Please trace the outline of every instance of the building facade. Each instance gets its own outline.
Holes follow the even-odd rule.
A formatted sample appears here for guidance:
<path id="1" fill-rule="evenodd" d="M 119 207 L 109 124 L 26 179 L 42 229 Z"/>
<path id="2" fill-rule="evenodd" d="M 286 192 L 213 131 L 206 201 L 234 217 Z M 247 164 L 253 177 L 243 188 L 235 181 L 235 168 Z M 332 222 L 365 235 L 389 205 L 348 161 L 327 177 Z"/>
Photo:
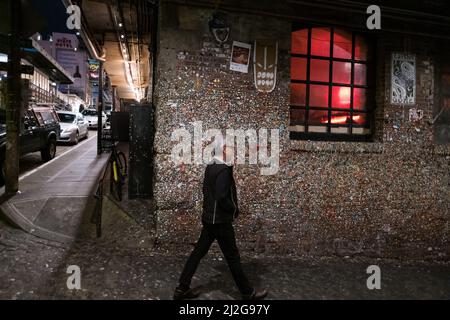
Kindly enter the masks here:
<path id="1" fill-rule="evenodd" d="M 63 33 L 53 33 L 49 40 L 40 39 L 38 42 L 74 79 L 74 83 L 69 85 L 58 85 L 58 90 L 65 94 L 71 95 L 75 94 L 81 99 L 75 102 L 73 98 L 69 101 L 75 104 L 71 107 L 77 112 L 80 104 L 89 105 L 92 98 L 92 88 L 89 81 L 88 74 L 88 55 L 75 34 Z"/>
<path id="2" fill-rule="evenodd" d="M 279 134 L 280 153 L 278 173 L 261 176 L 261 164 L 234 165 L 241 215 L 236 222 L 237 235 L 242 247 L 249 252 L 300 256 L 357 255 L 392 258 L 450 260 L 450 134 L 450 83 L 449 32 L 443 27 L 449 20 L 438 13 L 449 9 L 445 3 L 437 1 L 426 15 L 415 2 L 410 3 L 414 13 L 391 8 L 381 12 L 381 30 L 367 30 L 367 5 L 363 2 L 348 8 L 338 3 L 332 8 L 321 7 L 322 0 L 309 5 L 295 1 L 278 3 L 223 1 L 215 8 L 199 0 L 189 4 L 167 0 L 160 3 L 155 99 L 156 118 L 154 195 L 156 202 L 157 231 L 159 244 L 164 247 L 186 248 L 195 241 L 201 226 L 203 165 L 173 164 L 172 151 L 177 142 L 170 138 L 175 129 L 185 128 L 194 136 L 194 127 L 201 125 L 204 133 L 207 129 L 276 129 Z"/>
<path id="3" fill-rule="evenodd" d="M 63 107 L 67 102 L 68 98 L 63 94 L 58 92 L 56 83 L 67 84 L 72 84 L 74 80 L 68 72 L 54 59 L 50 56 L 46 50 L 41 47 L 35 37 L 31 37 L 32 47 L 24 49 L 22 65 L 32 68 L 32 72 L 22 74 L 21 77 L 28 81 L 25 82 L 27 87 L 25 91 L 28 96 L 26 99 L 26 105 L 51 105 L 57 107 Z M 6 88 L 7 70 L 0 71 L 0 76 L 2 83 Z M 0 53 L 0 61 L 5 62 L 9 61 L 7 53 Z"/>

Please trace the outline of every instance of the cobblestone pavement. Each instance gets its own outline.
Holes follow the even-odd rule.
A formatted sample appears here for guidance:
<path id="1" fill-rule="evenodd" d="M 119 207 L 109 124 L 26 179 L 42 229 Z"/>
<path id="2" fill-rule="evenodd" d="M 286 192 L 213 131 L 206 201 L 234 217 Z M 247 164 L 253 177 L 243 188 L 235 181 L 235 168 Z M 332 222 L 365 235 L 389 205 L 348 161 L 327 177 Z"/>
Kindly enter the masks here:
<path id="1" fill-rule="evenodd" d="M 178 277 L 186 257 L 182 255 L 175 256 L 165 253 L 152 250 L 146 241 L 134 241 L 119 236 L 100 241 L 89 239 L 80 241 L 68 247 L 37 238 L 0 221 L 0 299 L 170 299 Z M 243 254 L 243 265 L 249 276 L 256 286 L 269 288 L 270 292 L 268 299 L 450 299 L 450 264 L 435 264 L 428 262 L 402 262 L 371 259 L 317 258 L 302 259 L 250 256 Z M 239 294 L 232 281 L 230 274 L 215 245 L 212 251 L 201 264 L 193 282 L 193 286 L 201 286 L 203 293 L 199 299 L 239 299 Z M 373 263 L 381 267 L 381 290 L 368 290 L 366 286 L 366 268 Z M 81 269 L 81 290 L 68 290 L 66 284 L 68 274 L 66 273 L 68 265 L 78 265 Z M 138 231 L 133 234 L 140 236 Z"/>

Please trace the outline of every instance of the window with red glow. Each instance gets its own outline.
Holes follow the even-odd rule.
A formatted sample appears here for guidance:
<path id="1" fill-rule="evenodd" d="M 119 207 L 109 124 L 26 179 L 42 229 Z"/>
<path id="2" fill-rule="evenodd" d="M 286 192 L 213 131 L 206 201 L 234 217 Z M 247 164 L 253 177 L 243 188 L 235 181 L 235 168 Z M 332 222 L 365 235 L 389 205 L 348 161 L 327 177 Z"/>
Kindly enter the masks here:
<path id="1" fill-rule="evenodd" d="M 324 27 L 302 27 L 293 31 L 291 35 L 291 100 L 290 123 L 291 138 L 296 139 L 367 140 L 371 133 L 370 120 L 373 109 L 373 100 L 370 96 L 372 82 L 369 78 L 373 66 L 370 42 L 364 36 L 341 29 Z"/>

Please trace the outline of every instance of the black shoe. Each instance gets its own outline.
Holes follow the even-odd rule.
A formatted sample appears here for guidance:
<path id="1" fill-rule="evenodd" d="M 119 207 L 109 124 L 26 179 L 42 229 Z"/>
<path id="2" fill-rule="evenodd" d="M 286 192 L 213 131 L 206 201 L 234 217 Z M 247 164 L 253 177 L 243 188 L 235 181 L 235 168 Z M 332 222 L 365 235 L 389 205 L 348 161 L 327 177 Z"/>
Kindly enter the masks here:
<path id="1" fill-rule="evenodd" d="M 192 299 L 197 298 L 200 294 L 200 292 L 194 288 L 195 289 L 189 289 L 191 288 L 186 289 L 180 288 L 182 287 L 177 287 L 175 290 L 173 298 L 175 300 L 179 300 Z"/>
<path id="2" fill-rule="evenodd" d="M 242 296 L 243 300 L 261 300 L 263 299 L 267 296 L 268 292 L 267 290 L 258 290 L 254 289 L 253 293 L 249 295 L 244 295 Z"/>

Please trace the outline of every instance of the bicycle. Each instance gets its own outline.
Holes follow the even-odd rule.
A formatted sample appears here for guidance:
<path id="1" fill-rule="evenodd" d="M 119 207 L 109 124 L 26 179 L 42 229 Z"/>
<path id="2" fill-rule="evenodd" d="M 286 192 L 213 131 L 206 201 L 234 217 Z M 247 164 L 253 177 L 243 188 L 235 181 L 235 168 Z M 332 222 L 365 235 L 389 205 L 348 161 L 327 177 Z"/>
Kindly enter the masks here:
<path id="1" fill-rule="evenodd" d="M 111 153 L 109 163 L 111 169 L 110 174 L 110 192 L 118 201 L 122 201 L 122 186 L 124 185 L 127 174 L 127 163 L 126 158 L 123 152 L 117 150 L 117 146 L 118 142 L 113 141 L 111 148 Z"/>
<path id="2" fill-rule="evenodd" d="M 109 138 L 111 145 L 108 149 L 112 150 L 109 158 L 108 163 L 100 180 L 95 194 L 96 203 L 93 214 L 90 222 L 96 225 L 96 234 L 98 238 L 101 237 L 102 218 L 103 188 L 104 181 L 108 172 L 108 168 L 110 168 L 110 192 L 118 201 L 122 201 L 122 187 L 125 182 L 125 180 L 127 173 L 127 163 L 126 158 L 123 152 L 117 150 L 117 142 Z"/>

